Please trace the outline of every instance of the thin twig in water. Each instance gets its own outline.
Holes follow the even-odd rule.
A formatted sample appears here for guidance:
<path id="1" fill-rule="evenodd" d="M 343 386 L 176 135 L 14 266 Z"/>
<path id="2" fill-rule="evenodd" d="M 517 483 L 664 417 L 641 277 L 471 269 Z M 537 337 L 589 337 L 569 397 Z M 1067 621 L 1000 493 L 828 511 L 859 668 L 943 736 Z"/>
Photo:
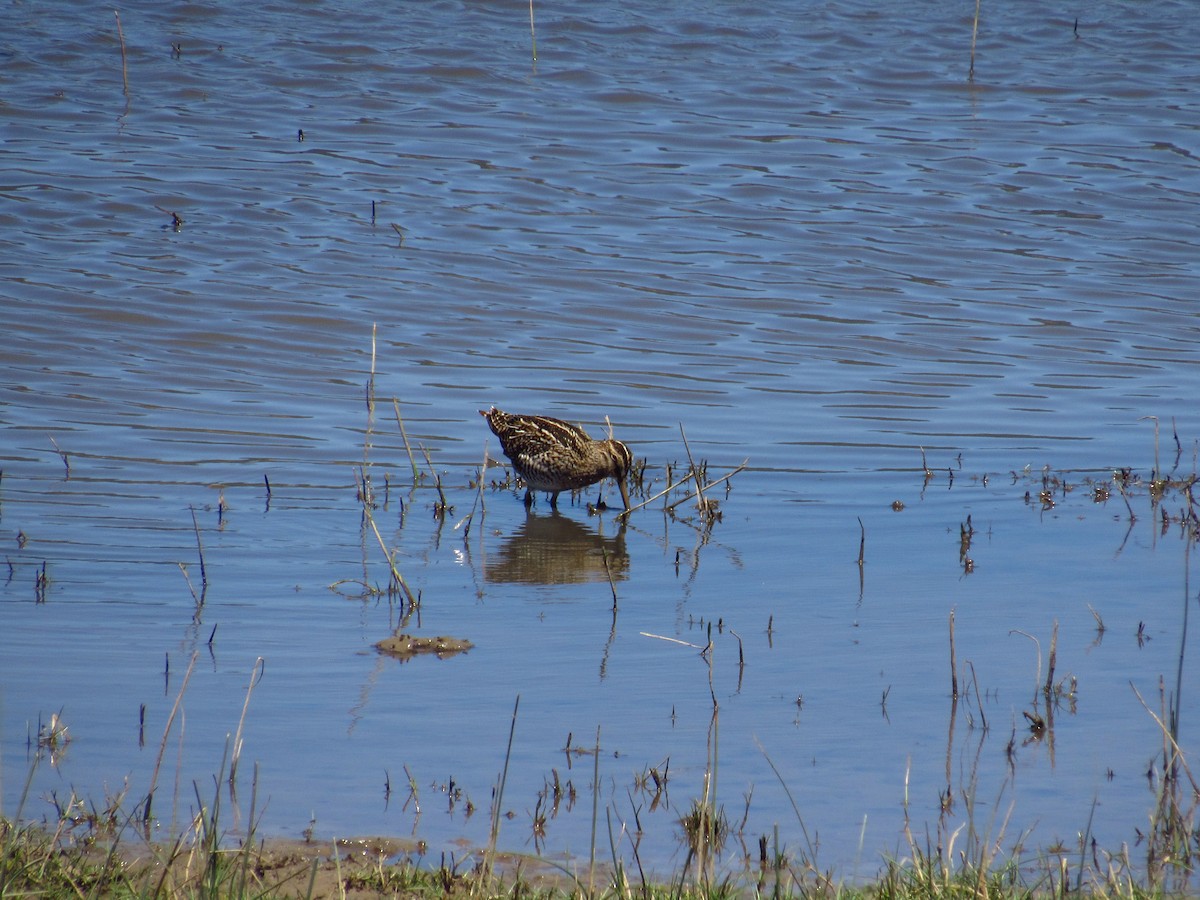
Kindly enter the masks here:
<path id="1" fill-rule="evenodd" d="M 534 23 L 534 9 L 533 0 L 529 0 L 530 25 L 532 49 L 532 59 L 536 64 L 537 56 L 536 37 Z"/>
<path id="2" fill-rule="evenodd" d="M 737 474 L 745 469 L 748 464 L 748 458 L 735 469 L 729 473 L 704 485 L 704 490 L 709 490 L 719 484 L 727 481 Z M 667 510 L 672 510 L 683 503 L 695 497 L 694 494 L 689 493 L 677 501 L 668 505 Z M 689 479 L 685 478 L 680 484 L 684 483 Z"/>
<path id="3" fill-rule="evenodd" d="M 973 82 L 975 61 L 975 53 L 980 15 L 981 0 L 976 0 L 976 5 L 974 17 L 970 50 L 970 62 L 968 80 Z"/>
<path id="4" fill-rule="evenodd" d="M 431 474 L 433 475 L 437 492 L 439 496 L 439 502 L 434 511 L 440 516 L 453 508 L 448 503 L 442 487 L 441 480 L 434 467 L 428 450 L 422 445 L 420 445 Z"/>
<path id="5" fill-rule="evenodd" d="M 690 470 L 695 480 L 698 502 L 698 508 L 702 514 L 708 513 L 708 504 L 704 497 L 704 486 L 699 472 L 694 462 L 682 423 L 679 423 L 680 432 L 689 461 Z"/>
<path id="6" fill-rule="evenodd" d="M 129 90 L 127 68 L 127 59 L 126 48 L 119 13 L 118 11 L 114 10 L 115 17 L 120 46 L 122 66 L 123 86 L 124 96 L 129 97 Z"/>
<path id="7" fill-rule="evenodd" d="M 954 628 L 955 618 L 955 612 L 952 608 L 949 617 L 950 659 L 952 682 L 952 698 L 957 700 L 959 695 L 958 690 L 958 685 L 956 661 Z"/>
<path id="8" fill-rule="evenodd" d="M 394 581 L 403 591 L 409 603 L 414 607 L 418 605 L 418 601 L 409 588 L 396 566 L 394 560 L 394 554 L 388 551 L 368 506 L 364 505 L 363 510 L 371 527 L 388 562 L 390 571 Z"/>
<path id="9" fill-rule="evenodd" d="M 178 693 L 164 729 L 146 798 L 145 821 L 149 822 L 151 814 L 151 801 L 156 788 L 157 780 L 168 739 L 173 723 L 178 712 L 195 664 L 199 655 L 198 651 L 194 651 Z"/>
<path id="10" fill-rule="evenodd" d="M 502 814 L 502 802 L 512 750 L 520 698 L 519 693 L 515 699 L 508 741 L 503 768 L 495 790 L 489 842 L 483 865 L 483 884 L 487 884 L 491 877 L 494 865 L 499 831 Z"/>
<path id="11" fill-rule="evenodd" d="M 419 472 L 418 467 L 415 461 L 400 412 L 397 399 L 393 397 L 393 406 L 395 415 L 405 448 L 409 459 L 413 474 L 413 480 L 415 485 L 419 477 Z"/>
<path id="12" fill-rule="evenodd" d="M 56 452 L 60 457 L 64 465 L 65 471 L 65 478 L 69 481 L 71 472 L 69 459 L 67 454 L 60 447 L 52 436 L 48 436 L 48 437 Z"/>
<path id="13" fill-rule="evenodd" d="M 613 599 L 613 611 L 615 612 L 618 607 L 618 601 L 617 592 L 613 578 L 607 552 L 602 546 L 601 548 L 602 559 L 610 587 Z"/>
<path id="14" fill-rule="evenodd" d="M 262 678 L 265 671 L 265 661 L 263 657 L 258 657 L 252 670 L 242 711 L 235 736 L 231 753 L 231 761 L 228 782 L 233 789 L 236 785 L 236 774 L 243 743 L 242 735 L 252 693 L 255 686 Z"/>
<path id="15" fill-rule="evenodd" d="M 200 566 L 202 588 L 206 588 L 207 584 L 206 571 L 203 547 L 197 519 L 194 507 L 189 507 L 193 521 L 194 531 L 198 550 Z"/>
<path id="16" fill-rule="evenodd" d="M 702 652 L 707 648 L 689 642 L 678 639 L 647 632 L 639 632 L 640 635 L 655 639 L 678 644 L 692 648 Z"/>

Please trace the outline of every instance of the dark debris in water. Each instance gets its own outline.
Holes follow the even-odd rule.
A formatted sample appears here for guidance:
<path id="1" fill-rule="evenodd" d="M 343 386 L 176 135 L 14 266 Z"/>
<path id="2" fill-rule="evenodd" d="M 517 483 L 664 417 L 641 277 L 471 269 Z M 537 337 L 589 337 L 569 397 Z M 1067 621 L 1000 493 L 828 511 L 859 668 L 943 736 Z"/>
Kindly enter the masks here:
<path id="1" fill-rule="evenodd" d="M 404 634 L 397 634 L 376 643 L 377 650 L 404 661 L 422 654 L 432 654 L 442 659 L 470 650 L 474 645 L 468 640 L 444 636 L 422 637 Z"/>

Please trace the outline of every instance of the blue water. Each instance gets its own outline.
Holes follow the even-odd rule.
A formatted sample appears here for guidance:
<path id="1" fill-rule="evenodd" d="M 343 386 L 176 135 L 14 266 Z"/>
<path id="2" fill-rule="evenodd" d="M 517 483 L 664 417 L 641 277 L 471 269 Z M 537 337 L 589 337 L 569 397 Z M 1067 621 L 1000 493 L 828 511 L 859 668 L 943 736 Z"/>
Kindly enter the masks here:
<path id="1" fill-rule="evenodd" d="M 500 846 L 532 853 L 536 800 L 557 771 L 578 797 L 547 824 L 544 853 L 589 855 L 593 797 L 621 828 L 642 817 L 641 861 L 658 872 L 683 865 L 676 821 L 702 792 L 716 734 L 716 796 L 736 826 L 721 863 L 736 870 L 777 823 L 789 851 L 819 833 L 818 863 L 848 878 L 874 874 L 885 856 L 906 856 L 905 801 L 914 832 L 937 834 L 941 792 L 957 798 L 946 834 L 968 814 L 1013 809 L 999 846 L 1072 846 L 1089 822 L 1101 848 L 1134 847 L 1155 800 L 1144 773 L 1162 751 L 1157 690 L 1181 682 L 1181 742 L 1189 748 L 1195 674 L 1182 623 L 1196 586 L 1182 494 L 1153 507 L 1143 485 L 1094 503 L 1091 480 L 1110 484 L 1113 468 L 1193 474 L 1200 431 L 1197 312 L 1196 24 L 1183 3 L 1048 11 L 1032 3 L 984 9 L 970 80 L 971 11 L 942 3 L 900 11 L 854 2 L 754 8 L 536 4 L 536 62 L 525 8 L 443 2 L 369 11 L 355 5 L 121 9 L 128 89 L 113 11 L 39 2 L 0 11 L 0 545 L 0 804 L 14 815 L 40 723 L 60 711 L 72 737 L 63 756 L 39 763 L 25 817 L 54 817 L 65 796 L 143 798 L 189 661 L 198 655 L 163 755 L 154 805 L 163 835 L 189 821 L 196 780 L 207 797 L 261 657 L 246 717 L 237 808 L 246 824 L 251 761 L 259 765 L 260 833 L 413 836 L 431 855 L 483 845 L 518 695 Z M 577 505 L 526 512 L 513 492 L 472 487 L 485 454 L 501 454 L 475 410 L 493 405 L 562 417 L 628 441 L 657 487 L 693 453 L 718 477 L 743 463 L 711 529 L 690 509 L 634 513 L 626 529 Z M 422 604 L 401 630 L 472 640 L 468 655 L 397 662 L 373 648 L 402 623 L 402 601 L 363 590 L 388 583 L 385 559 L 354 489 L 364 466 L 377 492 L 376 524 Z M 1078 686 L 1041 740 L 1024 743 L 1057 620 L 1057 681 Z M 959 675 L 979 682 L 950 714 L 949 612 L 955 610 Z M 668 797 L 651 811 L 642 775 L 669 760 Z M 597 740 L 602 744 L 600 791 L 593 793 L 592 760 L 562 750 Z M 1042 508 L 1043 466 L 1075 488 Z M 455 507 L 441 521 L 423 447 Z M 390 401 L 395 397 L 422 474 L 416 484 Z M 964 562 L 959 535 L 969 514 L 976 532 Z M 772 762 L 800 807 L 803 831 Z"/>

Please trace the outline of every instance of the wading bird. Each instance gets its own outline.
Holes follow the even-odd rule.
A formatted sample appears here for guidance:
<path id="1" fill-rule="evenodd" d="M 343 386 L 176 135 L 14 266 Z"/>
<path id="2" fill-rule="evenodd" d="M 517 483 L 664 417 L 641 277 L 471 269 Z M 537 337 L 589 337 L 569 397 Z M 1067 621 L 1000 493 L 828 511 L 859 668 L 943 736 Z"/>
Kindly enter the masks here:
<path id="1" fill-rule="evenodd" d="M 624 443 L 614 439 L 594 440 L 581 428 L 555 418 L 504 413 L 493 406 L 490 410 L 479 410 L 499 439 L 504 453 L 527 486 L 524 502 L 529 507 L 535 490 L 549 492 L 551 507 L 556 509 L 560 491 L 581 489 L 610 476 L 616 480 L 626 509 L 630 507 L 627 478 L 633 463 L 632 453 Z"/>

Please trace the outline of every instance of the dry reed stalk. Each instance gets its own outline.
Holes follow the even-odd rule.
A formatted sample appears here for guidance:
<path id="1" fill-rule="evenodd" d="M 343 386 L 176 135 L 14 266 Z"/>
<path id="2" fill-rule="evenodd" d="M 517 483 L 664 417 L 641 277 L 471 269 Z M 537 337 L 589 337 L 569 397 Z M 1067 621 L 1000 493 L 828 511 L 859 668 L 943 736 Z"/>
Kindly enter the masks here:
<path id="1" fill-rule="evenodd" d="M 71 473 L 69 458 L 67 454 L 59 446 L 52 436 L 48 436 L 48 437 L 56 452 L 59 456 L 64 465 L 65 471 L 65 479 L 69 481 Z"/>
<path id="2" fill-rule="evenodd" d="M 748 464 L 748 458 L 731 472 L 712 481 L 704 485 L 704 490 L 711 490 L 714 486 L 729 481 L 732 477 L 745 469 Z M 695 495 L 689 494 L 664 508 L 668 511 L 675 509 L 678 506 L 687 501 L 694 498 Z M 691 477 L 690 475 L 677 484 L 679 485 L 685 483 Z M 663 496 L 661 493 L 656 496 Z"/>
<path id="3" fill-rule="evenodd" d="M 981 0 L 976 0 L 976 5 L 974 17 L 970 50 L 970 62 L 968 80 L 973 82 L 975 62 L 975 52 L 980 14 Z"/>
<path id="4" fill-rule="evenodd" d="M 683 640 L 647 632 L 639 632 L 639 635 L 668 642 L 683 645 L 702 652 L 707 648 Z"/>
<path id="5" fill-rule="evenodd" d="M 202 588 L 207 588 L 206 570 L 203 547 L 197 519 L 194 507 L 189 507 L 193 522 L 195 536 L 198 550 L 200 567 Z M 201 603 L 203 598 L 201 597 Z"/>
<path id="6" fill-rule="evenodd" d="M 256 659 L 248 686 L 244 703 L 233 743 L 229 776 L 228 781 L 232 791 L 235 787 L 237 770 L 243 743 L 242 735 L 252 693 L 254 688 L 261 680 L 265 671 L 265 660 L 261 656 Z"/>
<path id="7" fill-rule="evenodd" d="M 119 12 L 114 10 L 115 17 L 120 46 L 122 66 L 123 86 L 124 95 L 128 98 L 129 94 L 127 67 L 127 58 L 126 47 L 120 19 Z"/>
<path id="8" fill-rule="evenodd" d="M 419 477 L 419 470 L 414 457 L 404 426 L 400 412 L 397 399 L 393 398 L 393 407 L 396 419 L 411 466 L 413 474 L 414 485 Z"/>
<path id="9" fill-rule="evenodd" d="M 494 865 L 502 812 L 502 803 L 511 756 L 520 699 L 519 693 L 515 699 L 505 757 L 499 780 L 495 788 L 488 846 L 485 852 L 479 879 L 472 886 L 472 894 L 478 888 L 487 889 L 491 881 Z"/>
<path id="10" fill-rule="evenodd" d="M 414 607 L 419 605 L 418 597 L 415 597 L 395 565 L 393 553 L 389 552 L 368 506 L 364 505 L 363 510 L 371 527 L 388 562 L 390 572 L 395 582 L 403 591 L 410 605 Z"/>
<path id="11" fill-rule="evenodd" d="M 609 562 L 608 555 L 605 549 L 601 546 L 602 559 L 613 598 L 613 604 L 612 608 L 614 613 L 618 610 L 618 597 Z"/>
<path id="12" fill-rule="evenodd" d="M 421 449 L 424 456 L 430 472 L 434 476 L 435 485 L 439 498 L 439 502 L 435 510 L 438 516 L 442 516 L 448 511 L 453 508 L 448 502 L 443 491 L 441 480 L 434 467 L 428 450 L 421 444 Z"/>
<path id="13" fill-rule="evenodd" d="M 700 474 L 695 465 L 682 423 L 679 423 L 680 432 L 689 461 L 689 468 L 695 482 L 696 486 L 698 502 L 698 507 L 702 514 L 707 512 L 708 508 L 708 504 L 704 497 L 704 487 Z"/>
<path id="14" fill-rule="evenodd" d="M 618 519 L 624 519 L 632 512 L 644 508 L 654 501 L 669 494 L 692 479 L 690 474 L 683 478 L 672 483 L 668 477 L 668 487 L 649 498 L 643 502 L 620 512 L 617 516 Z M 691 498 L 685 497 L 684 500 Z"/>
<path id="15" fill-rule="evenodd" d="M 1162 478 L 1162 471 L 1160 467 L 1159 446 L 1159 421 L 1157 416 L 1144 416 L 1140 419 L 1153 421 L 1154 425 L 1154 455 L 1155 459 L 1154 474 L 1151 479 L 1152 483 Z"/>
<path id="16" fill-rule="evenodd" d="M 1048 702 L 1051 699 L 1053 690 L 1053 680 L 1056 663 L 1056 655 L 1058 623 L 1055 619 L 1052 630 L 1052 635 L 1048 657 L 1047 677 L 1043 690 Z"/>
<path id="17" fill-rule="evenodd" d="M 371 354 L 369 375 L 366 387 L 367 424 L 364 434 L 362 471 L 365 483 L 369 469 L 369 452 L 375 417 L 375 385 L 377 352 L 376 347 L 377 325 L 373 322 L 371 338 Z"/>
<path id="18" fill-rule="evenodd" d="M 182 702 L 183 697 L 198 657 L 198 651 L 194 651 L 164 729 L 146 797 L 143 823 L 147 828 L 150 822 L 152 801 L 154 793 L 156 789 L 157 781 L 168 738 L 173 724 Z"/>
<path id="19" fill-rule="evenodd" d="M 952 697 L 955 701 L 959 698 L 956 660 L 954 628 L 955 620 L 955 612 L 952 608 L 949 617 L 950 660 L 952 683 Z"/>
<path id="20" fill-rule="evenodd" d="M 599 775 L 600 741 L 601 728 L 597 725 L 595 745 L 595 751 L 593 755 L 594 764 L 593 779 L 593 802 L 592 823 L 590 845 L 589 880 L 588 896 L 595 896 L 596 844 L 597 819 L 599 803 Z"/>
<path id="21" fill-rule="evenodd" d="M 530 27 L 532 48 L 532 58 L 535 63 L 537 59 L 536 38 L 534 22 L 534 7 L 533 0 L 529 0 Z"/>
<path id="22" fill-rule="evenodd" d="M 861 517 L 856 517 L 860 526 L 860 543 L 857 564 L 861 570 L 865 563 L 865 527 L 862 522 Z"/>

